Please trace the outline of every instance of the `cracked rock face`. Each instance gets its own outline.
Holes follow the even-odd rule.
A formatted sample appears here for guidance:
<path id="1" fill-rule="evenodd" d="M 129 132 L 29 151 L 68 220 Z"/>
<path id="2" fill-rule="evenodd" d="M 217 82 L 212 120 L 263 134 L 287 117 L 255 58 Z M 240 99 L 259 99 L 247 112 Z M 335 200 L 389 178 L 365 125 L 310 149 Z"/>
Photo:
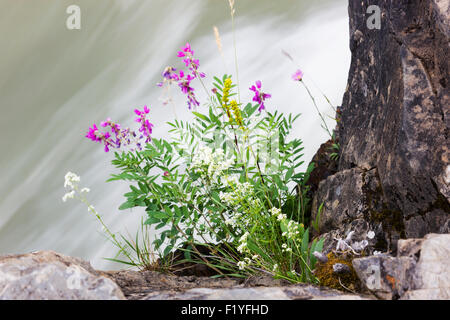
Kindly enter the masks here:
<path id="1" fill-rule="evenodd" d="M 125 299 L 124 295 L 116 283 L 106 277 L 100 275 L 86 262 L 80 259 L 69 257 L 50 251 L 41 251 L 39 252 L 20 255 L 0 256 L 0 300 L 116 300 Z"/>
<path id="2" fill-rule="evenodd" d="M 344 237 L 354 223 L 377 232 L 376 242 L 378 250 L 396 250 L 398 238 L 420 238 L 429 233 L 449 233 L 450 209 L 450 142 L 448 138 L 450 123 L 449 52 L 450 18 L 449 2 L 440 0 L 408 1 L 374 0 L 369 4 L 381 7 L 381 30 L 367 28 L 367 1 L 349 0 L 351 63 L 347 89 L 340 109 L 337 138 L 341 147 L 338 173 L 321 181 L 314 199 L 312 213 L 316 214 L 318 207 L 324 201 L 323 223 L 320 232 L 326 234 L 328 240 L 337 236 Z"/>
<path id="3" fill-rule="evenodd" d="M 377 297 L 383 299 L 428 300 L 435 300 L 437 299 L 446 300 L 450 299 L 450 234 L 429 234 L 423 239 L 416 239 L 400 240 L 398 243 L 397 257 L 393 257 L 388 255 L 382 255 L 353 259 L 353 266 L 359 277 L 366 287 Z"/>

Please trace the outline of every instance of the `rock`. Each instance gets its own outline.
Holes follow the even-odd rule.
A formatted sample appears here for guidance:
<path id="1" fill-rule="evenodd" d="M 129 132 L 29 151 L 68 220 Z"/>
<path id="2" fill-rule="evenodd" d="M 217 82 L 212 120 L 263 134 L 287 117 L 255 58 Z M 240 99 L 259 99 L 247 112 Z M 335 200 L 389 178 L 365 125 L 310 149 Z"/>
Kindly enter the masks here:
<path id="1" fill-rule="evenodd" d="M 401 299 L 450 299 L 450 234 L 441 235 L 431 234 L 426 236 L 420 247 L 420 257 L 418 260 L 417 265 L 412 275 L 410 289 Z"/>
<path id="2" fill-rule="evenodd" d="M 395 233 L 396 237 L 400 236 L 402 229 L 402 224 L 392 220 L 399 214 L 386 214 L 386 216 L 378 216 L 377 212 L 383 212 L 383 206 L 378 191 L 380 186 L 376 169 L 370 170 L 364 170 L 356 168 L 344 170 L 323 180 L 320 184 L 313 201 L 313 216 L 315 220 L 320 203 L 324 203 L 322 209 L 319 221 L 319 231 L 325 239 L 324 252 L 330 252 L 336 245 L 335 239 L 340 238 L 344 238 L 353 231 L 352 239 L 354 242 L 366 240 L 368 231 L 374 231 L 375 235 L 372 239 L 368 239 L 370 248 L 376 250 L 385 250 L 392 245 L 389 243 L 390 237 L 385 235 L 384 229 L 389 229 L 389 233 Z"/>
<path id="3" fill-rule="evenodd" d="M 398 240 L 405 238 L 421 238 L 430 233 L 450 232 L 450 208 L 450 144 L 449 140 L 450 110 L 449 70 L 450 66 L 450 14 L 448 1 L 437 0 L 415 1 L 394 1 L 380 0 L 370 3 L 358 0 L 349 0 L 350 29 L 352 58 L 347 89 L 340 109 L 336 137 L 340 144 L 339 163 L 336 173 L 321 181 L 313 200 L 312 215 L 316 214 L 319 206 L 324 203 L 320 232 L 330 241 L 335 237 L 343 237 L 357 225 L 364 229 L 357 231 L 363 233 L 370 229 L 376 232 L 375 243 L 379 251 L 396 250 Z M 367 7 L 374 4 L 381 8 L 381 30 L 367 28 Z"/>
<path id="4" fill-rule="evenodd" d="M 350 273 L 351 271 L 350 267 L 345 264 L 339 263 L 337 263 L 333 265 L 333 272 L 337 274 L 339 274 Z"/>
<path id="5" fill-rule="evenodd" d="M 333 147 L 333 142 L 330 138 L 327 142 L 322 144 L 310 162 L 314 165 L 314 167 L 309 176 L 307 183 L 309 190 L 313 195 L 317 190 L 320 182 L 327 178 L 327 177 L 336 173 L 337 172 L 338 164 L 336 160 L 331 157 L 332 152 L 333 153 L 337 151 Z"/>
<path id="6" fill-rule="evenodd" d="M 91 267 L 89 263 L 80 259 L 69 257 L 50 251 L 41 251 L 28 254 L 0 256 L 0 299 L 5 300 L 54 300 L 58 299 L 67 300 L 114 300 L 125 299 L 124 295 L 115 282 L 99 274 Z"/>
<path id="7" fill-rule="evenodd" d="M 190 289 L 183 292 L 168 291 L 158 292 L 153 292 L 142 299 L 145 300 L 365 300 L 370 299 L 367 297 L 343 293 L 336 290 L 325 289 L 310 285 L 297 285 L 286 287 L 263 287 L 241 288 L 228 288 L 222 289 L 200 288 Z"/>
<path id="8" fill-rule="evenodd" d="M 354 259 L 353 266 L 359 278 L 372 293 L 379 298 L 384 299 L 423 299 L 430 300 L 441 299 L 445 300 L 450 299 L 450 235 L 429 234 L 423 239 L 414 239 L 402 240 L 398 241 L 397 257 L 393 257 L 388 255 L 380 255 Z"/>
<path id="9" fill-rule="evenodd" d="M 415 266 L 415 260 L 407 257 L 398 258 L 385 255 L 378 255 L 364 258 L 358 258 L 353 260 L 353 266 L 359 278 L 367 288 L 370 291 L 378 298 L 390 300 L 395 298 L 397 299 L 408 290 L 409 282 L 407 276 Z"/>
<path id="10" fill-rule="evenodd" d="M 239 278 L 215 278 L 195 276 L 181 276 L 171 275 L 154 271 L 141 271 L 124 270 L 120 271 L 107 271 L 102 273 L 118 284 L 128 300 L 135 300 L 140 299 L 150 293 L 165 291 L 184 291 L 196 288 L 210 288 L 214 289 L 221 288 L 230 288 L 236 286 L 243 285 L 243 280 Z M 273 278 L 263 279 L 259 276 L 257 279 L 251 278 L 247 280 L 248 284 L 256 286 L 263 285 L 270 285 L 275 286 L 284 284 L 284 282 Z"/>
<path id="11" fill-rule="evenodd" d="M 247 279 L 235 278 L 217 278 L 190 276 L 180 276 L 164 274 L 152 271 L 130 271 L 112 271 L 103 273 L 118 283 L 127 298 L 131 300 L 182 300 L 186 299 L 203 300 L 225 299 L 232 300 L 287 299 L 287 300 L 302 299 L 370 299 L 370 296 L 344 294 L 340 291 L 325 288 L 307 284 L 293 285 L 289 282 L 281 279 L 275 279 L 270 276 L 255 276 Z"/>
<path id="12" fill-rule="evenodd" d="M 314 257 L 320 262 L 323 263 L 327 263 L 328 261 L 328 257 L 324 254 L 321 252 L 316 251 L 314 252 L 313 253 Z"/>

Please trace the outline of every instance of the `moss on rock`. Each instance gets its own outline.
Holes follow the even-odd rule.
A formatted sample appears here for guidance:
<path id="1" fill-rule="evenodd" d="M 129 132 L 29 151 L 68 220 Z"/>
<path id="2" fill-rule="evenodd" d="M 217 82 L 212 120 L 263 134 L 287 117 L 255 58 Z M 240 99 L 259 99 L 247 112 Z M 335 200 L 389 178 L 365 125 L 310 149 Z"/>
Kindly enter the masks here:
<path id="1" fill-rule="evenodd" d="M 327 256 L 329 260 L 325 263 L 317 263 L 314 273 L 319 280 L 320 281 L 320 285 L 340 290 L 349 291 L 354 291 L 356 292 L 361 291 L 361 284 L 359 279 L 352 265 L 352 258 L 349 256 L 337 256 L 331 251 Z M 346 265 L 350 268 L 350 272 L 338 274 L 334 272 L 333 267 L 336 263 L 340 263 Z"/>

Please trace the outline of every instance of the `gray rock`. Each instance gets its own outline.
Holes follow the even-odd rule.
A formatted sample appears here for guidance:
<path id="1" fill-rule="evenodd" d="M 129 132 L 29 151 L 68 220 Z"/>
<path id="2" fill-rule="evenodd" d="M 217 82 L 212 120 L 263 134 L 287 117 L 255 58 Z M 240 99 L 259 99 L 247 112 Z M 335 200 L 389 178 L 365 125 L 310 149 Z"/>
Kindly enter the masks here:
<path id="1" fill-rule="evenodd" d="M 417 265 L 411 277 L 410 290 L 401 299 L 450 299 L 450 234 L 441 235 L 431 234 L 425 237 L 420 247 L 420 257 L 418 260 Z"/>
<path id="2" fill-rule="evenodd" d="M 416 239 L 400 240 L 398 244 L 397 257 L 393 257 L 386 254 L 355 259 L 353 261 L 353 266 L 358 276 L 366 287 L 377 297 L 383 299 L 450 299 L 450 234 L 429 234 L 423 239 Z"/>
<path id="3" fill-rule="evenodd" d="M 364 296 L 345 294 L 339 291 L 326 289 L 308 285 L 296 285 L 287 287 L 271 287 L 233 288 L 218 289 L 204 288 L 199 288 L 191 289 L 181 292 L 172 291 L 154 292 L 143 298 L 143 300 L 365 300 L 370 298 Z"/>
<path id="4" fill-rule="evenodd" d="M 69 257 L 50 251 L 42 251 L 34 253 L 19 255 L 0 256 L 0 299 L 5 300 L 109 300 L 126 299 L 117 284 L 108 278 L 99 274 L 91 267 L 89 263 L 80 259 Z"/>
<path id="5" fill-rule="evenodd" d="M 398 239 L 421 238 L 430 233 L 450 232 L 450 142 L 448 138 L 450 125 L 450 92 L 449 88 L 450 50 L 450 13 L 448 0 L 406 1 L 377 0 L 381 10 L 381 30 L 369 30 L 366 25 L 368 16 L 365 11 L 371 3 L 359 0 L 349 0 L 350 30 L 352 58 L 347 87 L 342 106 L 339 110 L 336 137 L 341 147 L 337 172 L 330 176 L 324 175 L 314 197 L 312 213 L 316 213 L 319 206 L 324 203 L 320 231 L 330 240 L 334 237 L 343 237 L 356 223 L 376 231 L 376 251 L 396 251 Z"/>
<path id="6" fill-rule="evenodd" d="M 333 266 L 333 272 L 337 274 L 350 273 L 351 271 L 350 267 L 348 265 L 340 263 L 335 263 Z"/>
<path id="7" fill-rule="evenodd" d="M 368 240 L 369 250 L 376 249 L 374 250 L 385 251 L 394 244 L 389 243 L 390 237 L 386 236 L 383 230 L 383 226 L 392 225 L 388 218 L 383 220 L 374 213 L 382 211 L 382 205 L 381 196 L 379 192 L 380 186 L 377 170 L 364 170 L 357 168 L 344 170 L 324 180 L 320 183 L 312 204 L 313 218 L 315 221 L 319 205 L 323 202 L 323 206 L 319 221 L 319 229 L 325 239 L 324 248 L 325 253 L 331 251 L 336 245 L 335 239 L 344 239 L 350 234 L 352 234 L 351 240 L 356 243 L 364 240 Z M 367 233 L 374 230 L 376 236 L 372 239 L 367 239 Z M 392 227 L 391 233 L 399 237 L 401 232 Z M 375 246 L 378 243 L 382 245 Z"/>
<path id="8" fill-rule="evenodd" d="M 362 283 L 378 298 L 390 300 L 395 298 L 396 299 L 403 295 L 408 289 L 410 282 L 408 278 L 414 268 L 416 263 L 413 258 L 405 257 L 398 258 L 385 255 L 378 255 L 362 258 L 354 259 L 352 263 L 355 270 Z"/>
<path id="9" fill-rule="evenodd" d="M 313 253 L 314 257 L 319 261 L 323 263 L 327 263 L 328 261 L 328 257 L 324 254 L 321 252 L 316 251 L 314 252 Z"/>

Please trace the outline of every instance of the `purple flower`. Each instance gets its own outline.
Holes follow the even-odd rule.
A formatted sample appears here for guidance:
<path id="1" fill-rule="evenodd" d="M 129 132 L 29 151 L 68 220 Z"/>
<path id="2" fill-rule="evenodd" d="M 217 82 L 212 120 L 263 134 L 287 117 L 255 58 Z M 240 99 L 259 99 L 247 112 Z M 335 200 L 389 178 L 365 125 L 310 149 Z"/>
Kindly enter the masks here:
<path id="1" fill-rule="evenodd" d="M 110 138 L 111 136 L 109 132 L 102 132 L 97 128 L 96 124 L 93 124 L 92 128 L 90 127 L 86 136 L 88 138 L 95 142 L 103 142 L 104 146 L 104 151 L 108 153 L 110 146 L 114 147 L 114 141 Z"/>
<path id="2" fill-rule="evenodd" d="M 139 133 L 140 131 L 146 139 L 145 141 L 146 143 L 152 140 L 150 136 L 152 132 L 152 130 L 153 124 L 147 119 L 147 115 L 148 115 L 150 111 L 148 107 L 144 106 L 143 112 L 137 109 L 134 110 L 135 114 L 139 116 L 134 120 L 137 122 L 141 125 L 139 129 Z"/>
<path id="3" fill-rule="evenodd" d="M 292 79 L 295 81 L 302 81 L 304 74 L 302 70 L 298 69 L 292 76 Z"/>
<path id="4" fill-rule="evenodd" d="M 253 101 L 257 102 L 260 106 L 258 109 L 259 112 L 266 108 L 264 104 L 265 100 L 271 98 L 271 95 L 266 93 L 262 92 L 261 88 L 262 86 L 261 81 L 257 80 L 255 84 L 257 85 L 255 86 L 254 84 L 252 87 L 248 88 L 255 93 L 254 98 L 253 96 Z"/>
<path id="5" fill-rule="evenodd" d="M 181 51 L 178 52 L 178 57 L 184 57 L 189 54 L 192 56 L 193 56 L 194 52 L 191 48 L 190 44 L 188 43 L 186 43 L 185 47 L 182 48 Z"/>
<path id="6" fill-rule="evenodd" d="M 158 83 L 157 82 L 157 86 L 162 87 L 166 83 L 170 84 L 169 85 L 174 81 L 178 80 L 178 77 L 176 73 L 176 69 L 172 67 L 168 66 L 170 67 L 166 67 L 162 74 L 163 78 L 163 81 Z"/>
<path id="7" fill-rule="evenodd" d="M 194 52 L 191 48 L 190 44 L 188 42 L 185 47 L 181 49 L 182 50 L 178 52 L 178 57 L 180 57 L 184 58 L 183 61 L 188 69 L 192 72 L 192 76 L 195 78 L 197 77 L 204 78 L 205 76 L 206 75 L 202 72 L 198 71 L 200 63 L 198 59 L 194 59 Z"/>
<path id="8" fill-rule="evenodd" d="M 163 81 L 157 84 L 159 87 L 163 87 L 165 83 L 171 84 L 176 81 L 181 90 L 187 97 L 187 102 L 189 109 L 195 106 L 199 106 L 200 104 L 195 95 L 194 89 L 191 85 L 191 81 L 197 78 L 204 78 L 205 76 L 204 72 L 199 72 L 199 60 L 194 58 L 194 52 L 191 47 L 190 43 L 186 43 L 186 45 L 178 52 L 177 56 L 184 59 L 183 61 L 190 72 L 191 73 L 187 74 L 182 70 L 176 73 L 176 69 L 171 67 L 167 67 L 162 74 L 163 78 Z"/>
<path id="9" fill-rule="evenodd" d="M 109 152 L 110 148 L 114 148 L 119 149 L 123 146 L 129 146 L 134 143 L 130 150 L 134 151 L 136 147 L 138 150 L 142 150 L 141 140 L 145 138 L 145 142 L 149 142 L 151 140 L 150 135 L 152 131 L 153 124 L 151 124 L 147 117 L 150 111 L 148 107 L 145 105 L 143 110 L 135 109 L 134 112 L 138 117 L 134 120 L 141 124 L 139 129 L 140 135 L 128 128 L 122 129 L 120 124 L 115 123 L 109 118 L 101 122 L 101 127 L 112 130 L 109 132 L 101 132 L 98 128 L 96 124 L 89 128 L 86 137 L 95 142 L 103 143 L 105 152 Z"/>

